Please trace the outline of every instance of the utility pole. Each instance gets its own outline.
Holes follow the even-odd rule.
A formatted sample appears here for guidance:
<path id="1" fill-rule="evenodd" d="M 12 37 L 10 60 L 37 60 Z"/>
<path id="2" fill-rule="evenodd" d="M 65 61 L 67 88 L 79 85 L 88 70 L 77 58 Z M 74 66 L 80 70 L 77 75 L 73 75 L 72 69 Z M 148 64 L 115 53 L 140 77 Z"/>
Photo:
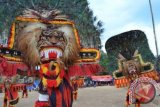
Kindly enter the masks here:
<path id="1" fill-rule="evenodd" d="M 152 7 L 151 0 L 149 0 L 150 9 L 152 20 L 153 32 L 155 41 L 156 51 L 157 56 L 156 59 L 156 69 L 158 69 L 158 54 L 159 56 L 158 49 L 157 40 L 155 28 L 154 17 Z"/>
<path id="2" fill-rule="evenodd" d="M 154 36 L 155 42 L 156 50 L 157 58 L 159 54 L 158 52 L 158 49 L 157 40 L 155 28 L 154 18 L 152 8 L 151 0 L 149 0 L 150 10 L 152 19 L 152 23 Z"/>

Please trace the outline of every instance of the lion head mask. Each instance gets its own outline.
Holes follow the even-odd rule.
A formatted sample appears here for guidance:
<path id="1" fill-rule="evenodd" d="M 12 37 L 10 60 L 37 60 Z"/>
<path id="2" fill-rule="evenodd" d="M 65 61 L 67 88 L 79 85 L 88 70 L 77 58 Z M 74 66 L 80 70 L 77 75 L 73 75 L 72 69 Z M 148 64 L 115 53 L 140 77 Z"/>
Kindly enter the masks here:
<path id="1" fill-rule="evenodd" d="M 66 16 L 60 14 L 60 11 L 54 10 L 49 11 L 45 10 L 41 11 L 36 11 L 28 9 L 24 11 L 23 15 L 21 15 L 19 19 L 22 18 L 27 20 L 16 21 L 16 35 L 14 47 L 15 48 L 22 52 L 22 56 L 24 61 L 31 67 L 34 67 L 45 62 L 55 61 L 57 60 L 61 62 L 66 66 L 72 64 L 78 57 L 78 44 L 76 40 L 75 33 L 73 26 L 71 24 L 67 24 L 69 21 Z M 27 21 L 30 20 L 32 21 Z"/>

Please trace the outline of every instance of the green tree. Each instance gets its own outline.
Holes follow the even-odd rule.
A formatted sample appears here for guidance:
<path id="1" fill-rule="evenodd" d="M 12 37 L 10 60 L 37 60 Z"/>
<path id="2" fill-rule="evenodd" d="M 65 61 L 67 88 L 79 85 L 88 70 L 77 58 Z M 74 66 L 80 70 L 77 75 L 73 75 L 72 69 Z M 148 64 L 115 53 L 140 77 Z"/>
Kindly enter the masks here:
<path id="1" fill-rule="evenodd" d="M 101 49 L 100 53 L 101 52 L 100 65 L 103 67 L 104 71 L 107 71 L 108 58 L 107 53 L 104 53 Z"/>
<path id="2" fill-rule="evenodd" d="M 49 9 L 58 9 L 62 11 L 62 12 L 70 17 L 70 19 L 74 21 L 79 32 L 80 38 L 82 42 L 82 45 L 89 47 L 91 47 L 100 48 L 101 44 L 100 37 L 101 33 L 105 30 L 102 27 L 103 25 L 101 21 L 97 21 L 97 18 L 93 16 L 93 11 L 89 9 L 88 2 L 87 0 L 1 0 L 0 5 L 0 32 L 4 31 L 4 30 L 9 28 L 12 22 L 14 21 L 15 17 L 19 15 L 23 10 L 27 8 L 36 9 L 44 8 Z M 9 30 L 6 30 L 7 31 Z"/>

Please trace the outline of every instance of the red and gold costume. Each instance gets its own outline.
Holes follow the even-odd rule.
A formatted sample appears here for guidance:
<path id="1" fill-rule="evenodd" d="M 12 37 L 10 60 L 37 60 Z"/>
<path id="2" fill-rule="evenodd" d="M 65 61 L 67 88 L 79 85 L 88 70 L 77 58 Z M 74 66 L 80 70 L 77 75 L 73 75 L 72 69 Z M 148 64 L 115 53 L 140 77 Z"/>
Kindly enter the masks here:
<path id="1" fill-rule="evenodd" d="M 11 25 L 10 37 L 8 40 L 8 46 L 1 49 L 0 54 L 3 58 L 0 61 L 0 70 L 4 71 L 6 66 L 8 73 L 20 74 L 19 75 L 34 77 L 38 76 L 41 80 L 39 88 L 39 95 L 38 99 L 35 104 L 35 107 L 72 107 L 73 98 L 72 97 L 72 87 L 70 81 L 70 77 L 77 75 L 82 76 L 86 75 L 90 75 L 100 71 L 100 67 L 98 63 L 100 56 L 98 49 L 84 49 L 80 47 L 80 42 L 79 38 L 78 33 L 73 22 L 68 19 L 65 15 L 62 15 L 60 11 L 56 10 L 34 10 L 28 9 L 23 12 L 23 14 L 16 18 L 15 22 Z M 23 87 L 20 87 L 22 84 L 14 83 L 19 85 L 19 90 L 24 90 L 27 84 L 23 84 Z M 7 65 L 4 64 L 5 60 L 8 60 Z M 2 51 L 3 49 L 7 49 L 6 52 Z M 8 51 L 11 51 L 8 56 Z M 9 62 L 13 61 L 15 64 Z"/>
<path id="2" fill-rule="evenodd" d="M 7 103 L 8 103 L 8 107 L 12 107 L 16 104 L 18 103 L 19 99 L 18 95 L 18 91 L 14 90 L 13 89 L 13 85 L 11 84 L 11 80 L 10 79 L 6 79 L 4 85 L 5 94 L 4 97 L 4 103 L 3 107 L 7 107 Z"/>
<path id="3" fill-rule="evenodd" d="M 144 93 L 145 92 L 147 92 L 146 89 L 142 89 L 145 87 L 147 87 L 149 89 L 147 86 L 151 85 L 153 86 L 152 90 L 155 91 L 154 89 L 155 89 L 153 84 L 156 84 L 156 82 L 149 82 L 151 81 L 158 80 L 158 76 L 157 73 L 154 68 L 153 64 L 149 62 L 145 63 L 144 63 L 140 54 L 139 55 L 137 49 L 134 54 L 134 55 L 131 60 L 128 60 L 124 58 L 120 53 L 119 55 L 119 59 L 118 61 L 119 69 L 117 70 L 113 73 L 115 80 L 114 82 L 116 87 L 119 88 L 125 87 L 129 86 L 126 98 L 126 107 L 129 107 L 129 105 L 134 104 L 135 104 L 135 107 L 140 107 L 140 104 L 143 103 L 147 103 L 149 102 L 144 102 L 143 97 L 145 98 L 149 98 L 147 97 L 152 95 L 148 93 Z M 153 100 L 152 98 L 150 101 Z M 147 95 L 145 96 L 144 94 L 145 94 Z"/>

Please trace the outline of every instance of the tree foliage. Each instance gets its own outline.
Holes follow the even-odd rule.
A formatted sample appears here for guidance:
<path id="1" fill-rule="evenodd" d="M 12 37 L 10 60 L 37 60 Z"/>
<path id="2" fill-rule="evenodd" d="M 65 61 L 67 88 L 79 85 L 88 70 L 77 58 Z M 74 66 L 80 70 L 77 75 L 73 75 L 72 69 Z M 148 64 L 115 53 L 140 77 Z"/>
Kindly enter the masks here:
<path id="1" fill-rule="evenodd" d="M 100 64 L 103 68 L 104 69 L 102 70 L 107 72 L 108 57 L 106 52 L 105 54 L 103 51 L 99 51 L 101 52 Z"/>
<path id="2" fill-rule="evenodd" d="M 87 0 L 1 0 L 0 3 L 0 32 L 4 31 L 4 29 L 9 29 L 10 26 L 13 21 L 14 21 L 15 17 L 19 15 L 23 10 L 27 8 L 36 9 L 44 8 L 49 9 L 58 9 L 62 11 L 65 14 L 69 16 L 71 20 L 73 20 L 76 24 L 77 29 L 78 29 L 81 41 L 83 41 L 82 44 L 83 45 L 88 47 L 92 47 L 99 48 L 99 46 L 101 46 L 100 36 L 101 34 L 104 30 L 102 27 L 103 25 L 101 21 L 97 21 L 97 17 L 93 17 L 93 11 L 89 8 Z M 94 23 L 97 22 L 97 24 Z"/>

